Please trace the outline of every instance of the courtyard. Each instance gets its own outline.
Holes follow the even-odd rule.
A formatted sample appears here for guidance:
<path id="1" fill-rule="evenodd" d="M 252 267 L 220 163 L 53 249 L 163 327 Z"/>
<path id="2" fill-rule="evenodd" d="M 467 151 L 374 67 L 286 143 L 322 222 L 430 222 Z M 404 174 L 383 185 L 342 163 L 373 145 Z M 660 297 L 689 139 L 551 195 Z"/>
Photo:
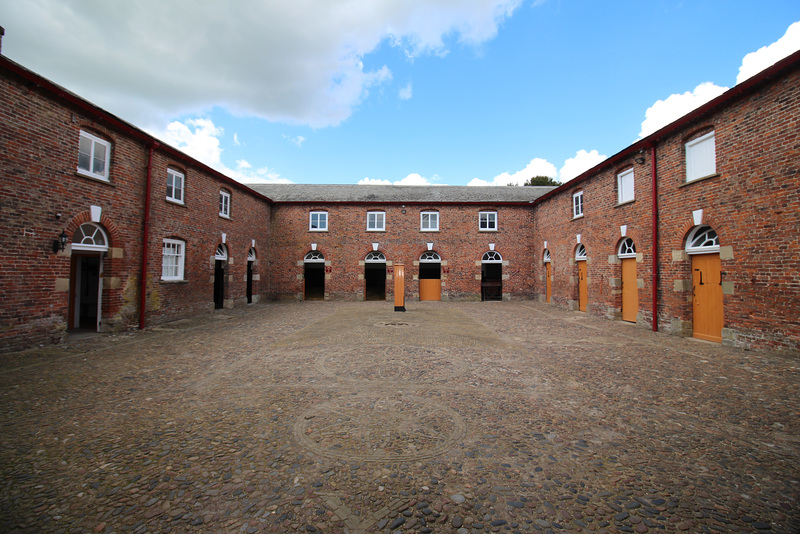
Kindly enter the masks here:
<path id="1" fill-rule="evenodd" d="M 0 529 L 4 532 L 305 532 L 336 533 L 399 532 L 797 532 L 800 528 L 800 362 L 794 358 L 675 337 L 534 302 L 461 303 L 409 302 L 403 314 L 386 302 L 281 302 L 254 305 L 129 333 L 72 339 L 61 345 L 0 356 L 0 476 Z"/>

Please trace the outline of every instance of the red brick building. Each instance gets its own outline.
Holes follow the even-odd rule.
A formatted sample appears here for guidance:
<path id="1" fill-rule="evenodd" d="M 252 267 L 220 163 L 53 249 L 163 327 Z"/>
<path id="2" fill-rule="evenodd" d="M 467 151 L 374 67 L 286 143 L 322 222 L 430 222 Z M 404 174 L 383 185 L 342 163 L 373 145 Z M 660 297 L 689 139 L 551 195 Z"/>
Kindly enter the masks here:
<path id="1" fill-rule="evenodd" d="M 541 300 L 598 315 L 642 324 L 662 331 L 740 346 L 764 347 L 796 353 L 800 347 L 800 83 L 800 53 L 796 53 L 707 104 L 631 146 L 538 200 L 534 206 L 534 238 L 538 260 L 537 292 Z"/>
<path id="2" fill-rule="evenodd" d="M 552 187 L 491 187 L 335 185 L 256 185 L 252 187 L 275 201 L 270 227 L 275 229 L 270 247 L 271 298 L 319 298 L 345 300 L 392 300 L 394 289 L 392 282 L 395 264 L 405 265 L 407 298 L 427 300 L 489 300 L 531 299 L 534 295 L 533 256 L 530 247 L 533 229 L 531 203 Z"/>
<path id="3" fill-rule="evenodd" d="M 0 225 L 7 268 L 0 273 L 0 351 L 61 340 L 67 331 L 85 328 L 106 331 L 141 327 L 265 299 L 393 300 L 395 269 L 404 265 L 406 300 L 498 300 L 539 298 L 557 305 L 680 335 L 795 353 L 800 351 L 800 137 L 800 52 L 774 66 L 558 188 L 262 185 L 247 188 L 8 59 L 0 57 Z"/>
<path id="4" fill-rule="evenodd" d="M 3 302 L 0 308 L 0 348 L 6 350 L 61 340 L 66 330 L 83 329 L 110 331 L 160 323 L 259 298 L 267 289 L 261 280 L 262 268 L 258 259 L 269 242 L 269 226 L 251 222 L 270 220 L 270 200 L 158 141 L 147 134 L 5 58 L 0 58 L 0 176 L 0 226 L 4 235 L 2 251 L 8 262 L 0 274 Z"/>

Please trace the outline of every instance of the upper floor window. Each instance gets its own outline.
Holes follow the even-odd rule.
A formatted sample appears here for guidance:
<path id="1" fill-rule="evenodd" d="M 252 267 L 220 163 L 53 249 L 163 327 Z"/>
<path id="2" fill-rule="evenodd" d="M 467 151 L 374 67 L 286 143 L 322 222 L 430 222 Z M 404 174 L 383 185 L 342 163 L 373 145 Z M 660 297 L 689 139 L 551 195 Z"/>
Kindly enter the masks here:
<path id="1" fill-rule="evenodd" d="M 686 181 L 689 182 L 716 174 L 715 132 L 712 131 L 686 143 L 685 147 L 686 155 Z"/>
<path id="2" fill-rule="evenodd" d="M 231 194 L 224 190 L 220 190 L 219 195 L 219 214 L 221 217 L 230 218 L 231 210 Z"/>
<path id="3" fill-rule="evenodd" d="M 309 231 L 328 231 L 328 213 L 324 211 L 311 211 L 310 214 L 310 218 Z"/>
<path id="4" fill-rule="evenodd" d="M 385 231 L 385 212 L 368 212 L 367 217 L 367 231 Z"/>
<path id="5" fill-rule="evenodd" d="M 111 150 L 111 144 L 107 141 L 81 130 L 79 144 L 79 158 L 77 172 L 86 176 L 106 181 L 109 181 L 109 161 Z"/>
<path id="6" fill-rule="evenodd" d="M 583 191 L 581 190 L 573 193 L 573 218 L 581 217 L 584 215 L 583 204 Z"/>
<path id="7" fill-rule="evenodd" d="M 164 239 L 162 253 L 162 280 L 184 280 L 185 251 L 185 242 L 180 240 L 172 239 Z"/>
<path id="8" fill-rule="evenodd" d="M 174 202 L 184 204 L 184 174 L 176 170 L 168 169 L 167 172 L 167 186 L 166 199 Z"/>
<path id="9" fill-rule="evenodd" d="M 497 212 L 491 211 L 492 212 L 486 211 L 488 212 L 479 212 L 479 231 L 494 231 L 498 230 Z"/>
<path id="10" fill-rule="evenodd" d="M 421 231 L 439 231 L 439 213 L 431 211 L 432 212 L 421 212 Z"/>
<path id="11" fill-rule="evenodd" d="M 618 202 L 620 204 L 634 200 L 634 169 L 632 168 L 617 175 L 617 180 Z"/>

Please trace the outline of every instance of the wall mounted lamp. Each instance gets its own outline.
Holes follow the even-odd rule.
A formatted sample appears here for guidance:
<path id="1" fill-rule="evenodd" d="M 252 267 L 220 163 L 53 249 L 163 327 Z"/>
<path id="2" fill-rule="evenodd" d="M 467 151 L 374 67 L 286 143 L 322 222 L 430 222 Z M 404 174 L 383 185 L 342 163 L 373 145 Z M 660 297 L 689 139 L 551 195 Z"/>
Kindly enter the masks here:
<path id="1" fill-rule="evenodd" d="M 57 253 L 60 251 L 64 251 L 68 240 L 68 236 L 63 229 L 61 233 L 53 242 L 52 245 L 52 249 L 53 253 Z"/>
<path id="2" fill-rule="evenodd" d="M 641 150 L 634 156 L 634 161 L 638 164 L 642 165 L 645 161 L 645 157 L 644 152 L 645 151 Z"/>

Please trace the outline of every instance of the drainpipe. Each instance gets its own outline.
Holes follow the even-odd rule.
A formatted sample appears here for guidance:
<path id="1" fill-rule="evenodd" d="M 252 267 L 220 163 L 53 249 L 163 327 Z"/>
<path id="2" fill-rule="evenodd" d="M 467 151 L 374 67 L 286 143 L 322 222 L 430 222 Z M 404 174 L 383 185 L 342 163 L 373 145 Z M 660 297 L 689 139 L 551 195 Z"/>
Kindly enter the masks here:
<path id="1" fill-rule="evenodd" d="M 147 267 L 150 218 L 151 198 L 151 189 L 152 167 L 154 149 L 158 147 L 158 143 L 151 141 L 148 145 L 148 158 L 146 180 L 144 214 L 142 240 L 142 253 L 140 283 L 140 300 L 139 329 L 145 329 L 145 318 L 147 295 Z"/>
<path id="2" fill-rule="evenodd" d="M 658 332 L 658 270 L 659 264 L 658 260 L 659 256 L 658 241 L 658 213 L 657 190 L 656 153 L 655 143 L 650 148 L 651 171 L 652 189 L 652 234 L 653 260 L 651 285 L 652 289 L 652 332 Z"/>

